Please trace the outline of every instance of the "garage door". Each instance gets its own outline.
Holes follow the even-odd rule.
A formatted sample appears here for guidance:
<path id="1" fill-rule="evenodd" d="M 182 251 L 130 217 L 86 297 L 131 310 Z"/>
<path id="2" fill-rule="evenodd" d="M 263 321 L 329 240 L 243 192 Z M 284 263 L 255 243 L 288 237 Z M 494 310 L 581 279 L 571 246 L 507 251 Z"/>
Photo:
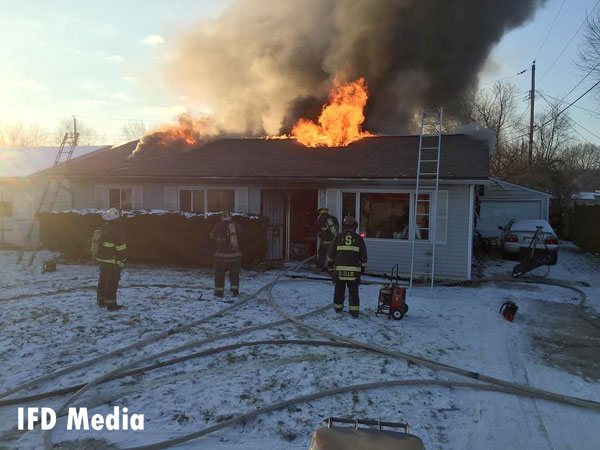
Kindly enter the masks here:
<path id="1" fill-rule="evenodd" d="M 481 201 L 480 219 L 478 220 L 477 229 L 482 235 L 487 237 L 494 236 L 499 236 L 500 232 L 497 226 L 504 226 L 510 219 L 523 220 L 529 219 L 534 220 L 543 219 L 542 212 L 542 202 L 538 200 L 533 201 Z"/>

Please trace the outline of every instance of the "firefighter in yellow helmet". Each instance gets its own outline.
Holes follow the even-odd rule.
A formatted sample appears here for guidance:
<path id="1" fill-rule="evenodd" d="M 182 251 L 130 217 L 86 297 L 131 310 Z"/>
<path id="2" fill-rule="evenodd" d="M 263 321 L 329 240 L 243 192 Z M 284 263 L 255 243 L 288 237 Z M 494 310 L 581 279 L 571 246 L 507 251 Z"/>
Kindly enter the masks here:
<path id="1" fill-rule="evenodd" d="M 325 270 L 327 254 L 332 241 L 338 233 L 339 229 L 339 223 L 336 217 L 329 214 L 328 212 L 328 208 L 322 207 L 318 209 L 318 216 L 316 222 L 316 226 L 317 234 L 320 240 L 316 265 L 318 269 Z"/>
<path id="2" fill-rule="evenodd" d="M 215 297 L 223 297 L 224 292 L 225 272 L 229 271 L 229 276 L 231 293 L 235 296 L 239 296 L 239 277 L 241 266 L 241 253 L 239 243 L 239 239 L 241 231 L 239 224 L 233 221 L 229 211 L 222 211 L 222 220 L 216 224 L 211 232 L 211 238 L 216 240 L 216 252 L 214 256 L 215 282 Z"/>
<path id="3" fill-rule="evenodd" d="M 117 304 L 117 292 L 122 268 L 125 266 L 126 260 L 127 248 L 123 226 L 121 222 L 122 214 L 120 208 L 111 208 L 102 215 L 106 223 L 98 230 L 94 234 L 94 240 L 97 240 L 96 260 L 99 264 L 100 268 L 100 272 L 97 290 L 97 300 L 100 307 L 106 306 L 109 311 L 120 310 L 123 306 Z"/>
<path id="4" fill-rule="evenodd" d="M 334 280 L 335 287 L 334 296 L 334 308 L 337 313 L 342 313 L 343 307 L 346 285 L 349 291 L 349 312 L 353 318 L 358 318 L 359 314 L 359 292 L 360 276 L 365 271 L 367 260 L 367 252 L 365 243 L 362 237 L 355 232 L 357 225 L 356 220 L 351 216 L 346 216 L 343 220 L 341 233 L 337 235 L 330 246 L 327 260 L 329 267 L 332 267 L 332 276 Z"/>

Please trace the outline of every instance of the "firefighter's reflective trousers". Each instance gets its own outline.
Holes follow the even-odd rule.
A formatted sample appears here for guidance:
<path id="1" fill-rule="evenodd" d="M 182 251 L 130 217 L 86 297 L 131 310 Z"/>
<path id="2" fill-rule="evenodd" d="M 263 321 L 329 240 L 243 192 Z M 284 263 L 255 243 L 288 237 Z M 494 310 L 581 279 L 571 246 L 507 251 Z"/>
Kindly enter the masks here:
<path id="1" fill-rule="evenodd" d="M 97 300 L 100 306 L 105 306 L 116 305 L 117 301 L 117 290 L 121 272 L 121 268 L 118 264 L 100 262 L 100 272 L 97 290 Z"/>
<path id="2" fill-rule="evenodd" d="M 222 295 L 224 291 L 225 277 L 225 272 L 229 271 L 230 288 L 233 294 L 239 294 L 239 276 L 241 265 L 241 257 L 223 257 L 215 256 L 214 262 L 215 276 L 215 293 L 218 295 Z"/>
<path id="3" fill-rule="evenodd" d="M 349 269 L 344 266 L 336 266 L 334 273 L 335 277 L 334 304 L 334 309 L 340 312 L 343 308 L 346 285 L 348 287 L 349 295 L 349 311 L 352 313 L 359 313 L 359 296 L 360 274 L 360 267 L 352 267 L 353 271 L 343 270 L 345 269 Z"/>
<path id="4" fill-rule="evenodd" d="M 324 270 L 328 252 L 331 241 L 327 241 L 321 240 L 319 246 L 317 260 L 316 265 L 318 269 Z"/>

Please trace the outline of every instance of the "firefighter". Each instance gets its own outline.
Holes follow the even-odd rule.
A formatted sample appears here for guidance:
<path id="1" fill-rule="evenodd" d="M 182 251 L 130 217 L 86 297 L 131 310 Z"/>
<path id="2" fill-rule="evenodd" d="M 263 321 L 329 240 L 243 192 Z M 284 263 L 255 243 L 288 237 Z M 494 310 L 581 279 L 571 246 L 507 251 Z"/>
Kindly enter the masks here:
<path id="1" fill-rule="evenodd" d="M 229 271 L 229 276 L 231 293 L 235 296 L 239 296 L 239 276 L 241 265 L 241 254 L 239 244 L 239 239 L 241 231 L 239 224 L 233 221 L 228 211 L 222 211 L 222 220 L 215 226 L 211 232 L 211 238 L 216 240 L 216 252 L 214 256 L 215 282 L 215 296 L 222 298 L 224 293 L 225 272 Z"/>
<path id="2" fill-rule="evenodd" d="M 106 306 L 108 310 L 113 311 L 123 308 L 123 306 L 117 304 L 117 292 L 121 271 L 125 265 L 127 249 L 123 227 L 121 222 L 122 214 L 121 210 L 117 208 L 111 208 L 101 216 L 106 222 L 101 228 L 94 233 L 97 244 L 96 258 L 100 267 L 100 272 L 97 290 L 97 300 L 100 307 Z"/>
<path id="3" fill-rule="evenodd" d="M 365 271 L 367 260 L 366 246 L 362 237 L 355 232 L 357 225 L 356 220 L 351 216 L 346 216 L 343 220 L 341 233 L 337 235 L 330 246 L 327 259 L 328 265 L 332 270 L 332 276 L 335 284 L 334 297 L 334 310 L 338 313 L 342 313 L 346 286 L 348 287 L 349 295 L 349 311 L 353 319 L 359 317 L 359 291 L 360 277 Z"/>
<path id="4" fill-rule="evenodd" d="M 339 223 L 336 217 L 333 216 L 328 213 L 328 208 L 323 207 L 318 210 L 318 215 L 316 223 L 317 234 L 320 240 L 316 265 L 318 269 L 325 270 L 326 259 L 331 242 L 337 236 L 339 229 Z"/>

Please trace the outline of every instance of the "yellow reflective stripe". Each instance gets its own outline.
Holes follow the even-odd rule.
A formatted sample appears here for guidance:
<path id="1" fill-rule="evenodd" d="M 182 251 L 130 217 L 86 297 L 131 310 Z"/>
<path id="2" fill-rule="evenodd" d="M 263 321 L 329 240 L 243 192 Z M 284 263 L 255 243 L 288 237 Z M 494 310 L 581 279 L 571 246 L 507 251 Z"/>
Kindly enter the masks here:
<path id="1" fill-rule="evenodd" d="M 115 264 L 115 259 L 101 259 L 97 258 L 97 261 L 100 262 Z"/>
<path id="2" fill-rule="evenodd" d="M 359 306 L 349 305 L 349 311 L 359 311 Z"/>
<path id="3" fill-rule="evenodd" d="M 355 266 L 345 266 L 337 265 L 339 266 L 335 266 L 335 269 L 339 271 L 360 271 L 361 269 L 361 267 Z"/>
<path id="4" fill-rule="evenodd" d="M 120 261 L 116 261 L 117 265 L 121 266 L 119 267 L 123 267 L 125 266 L 125 262 Z"/>
<path id="5" fill-rule="evenodd" d="M 224 289 L 224 287 L 215 287 L 215 291 L 223 291 Z"/>
<path id="6" fill-rule="evenodd" d="M 338 280 L 347 281 L 352 281 L 356 280 L 356 277 L 345 277 L 339 276 L 341 277 L 337 277 Z"/>
<path id="7" fill-rule="evenodd" d="M 343 304 L 340 304 L 334 303 L 334 309 L 343 309 Z"/>
<path id="8" fill-rule="evenodd" d="M 361 263 L 361 266 L 364 267 L 366 266 L 366 263 Z"/>
<path id="9" fill-rule="evenodd" d="M 116 246 L 115 245 L 114 243 L 104 242 L 102 243 L 103 247 L 111 248 Z"/>
<path id="10" fill-rule="evenodd" d="M 239 289 L 239 285 L 233 285 L 232 284 L 231 289 Z"/>
<path id="11" fill-rule="evenodd" d="M 356 246 L 344 245 L 340 245 L 336 247 L 336 250 L 342 250 L 351 251 L 360 252 L 360 247 Z"/>
<path id="12" fill-rule="evenodd" d="M 116 246 L 116 250 L 119 251 L 125 250 L 127 247 L 127 245 L 125 244 L 121 244 L 123 245 Z"/>

